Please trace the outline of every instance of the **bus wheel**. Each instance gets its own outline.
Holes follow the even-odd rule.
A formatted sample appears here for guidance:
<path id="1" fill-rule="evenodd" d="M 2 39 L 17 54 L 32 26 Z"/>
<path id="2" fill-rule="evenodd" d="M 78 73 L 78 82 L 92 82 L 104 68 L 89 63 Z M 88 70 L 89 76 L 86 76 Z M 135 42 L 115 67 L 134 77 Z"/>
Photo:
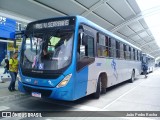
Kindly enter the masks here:
<path id="1" fill-rule="evenodd" d="M 135 79 L 135 71 L 133 69 L 131 77 L 129 81 L 131 83 L 133 83 Z"/>
<path id="2" fill-rule="evenodd" d="M 97 99 L 100 97 L 101 89 L 101 78 L 99 77 L 97 85 L 97 88 L 95 93 L 93 93 L 93 97 Z"/>
<path id="3" fill-rule="evenodd" d="M 106 92 L 106 87 L 105 83 L 106 79 L 103 75 L 101 78 L 100 76 L 100 80 L 101 82 L 100 83 L 101 89 L 100 89 L 102 94 L 105 94 Z"/>

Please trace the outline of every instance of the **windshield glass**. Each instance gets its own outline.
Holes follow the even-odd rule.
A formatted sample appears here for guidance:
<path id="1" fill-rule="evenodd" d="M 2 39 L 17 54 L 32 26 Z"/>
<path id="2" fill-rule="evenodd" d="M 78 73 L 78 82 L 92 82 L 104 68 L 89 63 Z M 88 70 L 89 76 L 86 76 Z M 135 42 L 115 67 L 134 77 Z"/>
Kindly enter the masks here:
<path id="1" fill-rule="evenodd" d="M 23 69 L 42 70 L 56 70 L 61 69 L 65 67 L 70 64 L 71 60 L 72 52 L 73 36 L 73 32 L 59 31 L 60 32 L 53 31 L 55 32 L 45 33 L 36 33 L 27 35 L 27 36 L 25 39 L 22 49 L 22 64 Z"/>

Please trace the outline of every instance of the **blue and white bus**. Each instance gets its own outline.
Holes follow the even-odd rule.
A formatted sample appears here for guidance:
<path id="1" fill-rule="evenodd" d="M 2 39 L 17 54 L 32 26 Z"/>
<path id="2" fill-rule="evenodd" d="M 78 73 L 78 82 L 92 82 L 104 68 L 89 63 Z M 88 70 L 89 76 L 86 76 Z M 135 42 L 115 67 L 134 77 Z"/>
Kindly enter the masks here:
<path id="1" fill-rule="evenodd" d="M 104 29 L 92 22 L 80 16 L 75 16 L 71 17 L 65 16 L 67 17 L 62 17 L 46 19 L 33 22 L 28 24 L 25 33 L 23 41 L 21 50 L 20 63 L 20 76 L 18 88 L 21 92 L 29 94 L 36 97 L 45 97 L 55 99 L 71 101 L 76 100 L 85 96 L 92 94 L 95 98 L 99 98 L 101 93 L 106 93 L 106 88 L 117 84 L 127 80 L 134 81 L 135 77 L 141 73 L 141 49 L 140 49 L 121 38 L 108 31 Z"/>
<path id="2" fill-rule="evenodd" d="M 141 58 L 142 56 L 142 64 L 146 63 L 148 67 L 147 73 L 150 73 L 154 71 L 155 65 L 155 58 L 152 56 L 148 54 L 144 53 L 143 52 Z M 142 72 L 143 74 L 143 69 Z"/>

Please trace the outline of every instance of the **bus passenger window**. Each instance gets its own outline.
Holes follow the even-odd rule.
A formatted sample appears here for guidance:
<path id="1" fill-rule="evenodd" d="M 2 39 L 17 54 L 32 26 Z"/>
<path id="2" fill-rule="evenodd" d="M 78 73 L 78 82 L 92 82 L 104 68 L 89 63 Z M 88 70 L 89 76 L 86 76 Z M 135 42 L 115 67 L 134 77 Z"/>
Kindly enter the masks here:
<path id="1" fill-rule="evenodd" d="M 86 56 L 90 57 L 94 57 L 94 38 L 90 36 L 86 35 L 85 41 L 86 39 L 87 42 L 85 44 L 82 42 L 83 43 L 79 42 L 80 45 L 78 45 L 78 51 L 77 51 L 79 55 L 80 59 L 82 59 Z"/>
<path id="2" fill-rule="evenodd" d="M 134 50 L 133 48 L 133 60 L 136 60 L 135 48 Z"/>
<path id="3" fill-rule="evenodd" d="M 133 48 L 131 46 L 131 60 L 134 60 Z"/>
<path id="4" fill-rule="evenodd" d="M 116 41 L 116 58 L 120 58 L 120 42 Z"/>
<path id="5" fill-rule="evenodd" d="M 120 43 L 120 58 L 124 59 L 124 44 L 122 43 Z"/>
<path id="6" fill-rule="evenodd" d="M 128 51 L 130 61 L 131 59 L 131 47 L 129 47 L 129 53 Z"/>
<path id="7" fill-rule="evenodd" d="M 126 46 L 127 45 L 123 44 L 123 49 L 124 55 L 124 59 L 127 59 L 127 53 Z"/>
<path id="8" fill-rule="evenodd" d="M 106 55 L 106 47 L 105 43 L 106 45 L 105 36 L 102 34 L 98 33 L 97 36 L 98 36 L 97 43 L 97 49 L 98 47 L 97 52 L 98 56 L 100 56 L 105 57 Z"/>
<path id="9" fill-rule="evenodd" d="M 84 34 L 83 34 L 84 36 L 81 41 L 80 43 L 79 41 L 80 45 L 78 44 L 77 58 L 78 58 L 77 63 L 77 71 L 81 70 L 82 68 L 88 65 L 94 61 L 95 60 L 94 55 L 94 38 L 88 35 Z M 79 59 L 78 57 L 79 56 Z"/>
<path id="10" fill-rule="evenodd" d="M 137 49 L 137 59 L 139 62 L 139 51 Z"/>
<path id="11" fill-rule="evenodd" d="M 87 51 L 87 56 L 92 57 L 94 57 L 94 38 L 90 36 L 88 36 L 88 40 Z"/>
<path id="12" fill-rule="evenodd" d="M 137 50 L 135 50 L 135 59 L 137 62 Z"/>
<path id="13" fill-rule="evenodd" d="M 116 58 L 116 43 L 115 39 L 111 38 L 110 41 L 109 45 L 110 49 L 110 57 L 112 57 Z"/>

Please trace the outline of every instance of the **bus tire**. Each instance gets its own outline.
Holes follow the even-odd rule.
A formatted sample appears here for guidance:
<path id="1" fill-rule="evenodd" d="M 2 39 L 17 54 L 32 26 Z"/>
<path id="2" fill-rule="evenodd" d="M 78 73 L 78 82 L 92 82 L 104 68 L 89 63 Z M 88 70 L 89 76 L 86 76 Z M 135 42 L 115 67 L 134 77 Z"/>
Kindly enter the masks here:
<path id="1" fill-rule="evenodd" d="M 97 85 L 96 91 L 97 92 L 93 93 L 93 97 L 97 99 L 99 99 L 101 91 L 101 81 L 100 77 L 99 77 Z"/>
<path id="2" fill-rule="evenodd" d="M 129 81 L 131 83 L 133 83 L 135 79 L 135 71 L 133 69 L 131 77 Z"/>
<path id="3" fill-rule="evenodd" d="M 106 93 L 106 86 L 104 81 L 106 81 L 106 79 L 103 75 L 101 78 L 100 76 L 100 82 L 101 80 L 100 85 L 101 86 L 100 89 L 101 93 L 104 94 Z"/>

